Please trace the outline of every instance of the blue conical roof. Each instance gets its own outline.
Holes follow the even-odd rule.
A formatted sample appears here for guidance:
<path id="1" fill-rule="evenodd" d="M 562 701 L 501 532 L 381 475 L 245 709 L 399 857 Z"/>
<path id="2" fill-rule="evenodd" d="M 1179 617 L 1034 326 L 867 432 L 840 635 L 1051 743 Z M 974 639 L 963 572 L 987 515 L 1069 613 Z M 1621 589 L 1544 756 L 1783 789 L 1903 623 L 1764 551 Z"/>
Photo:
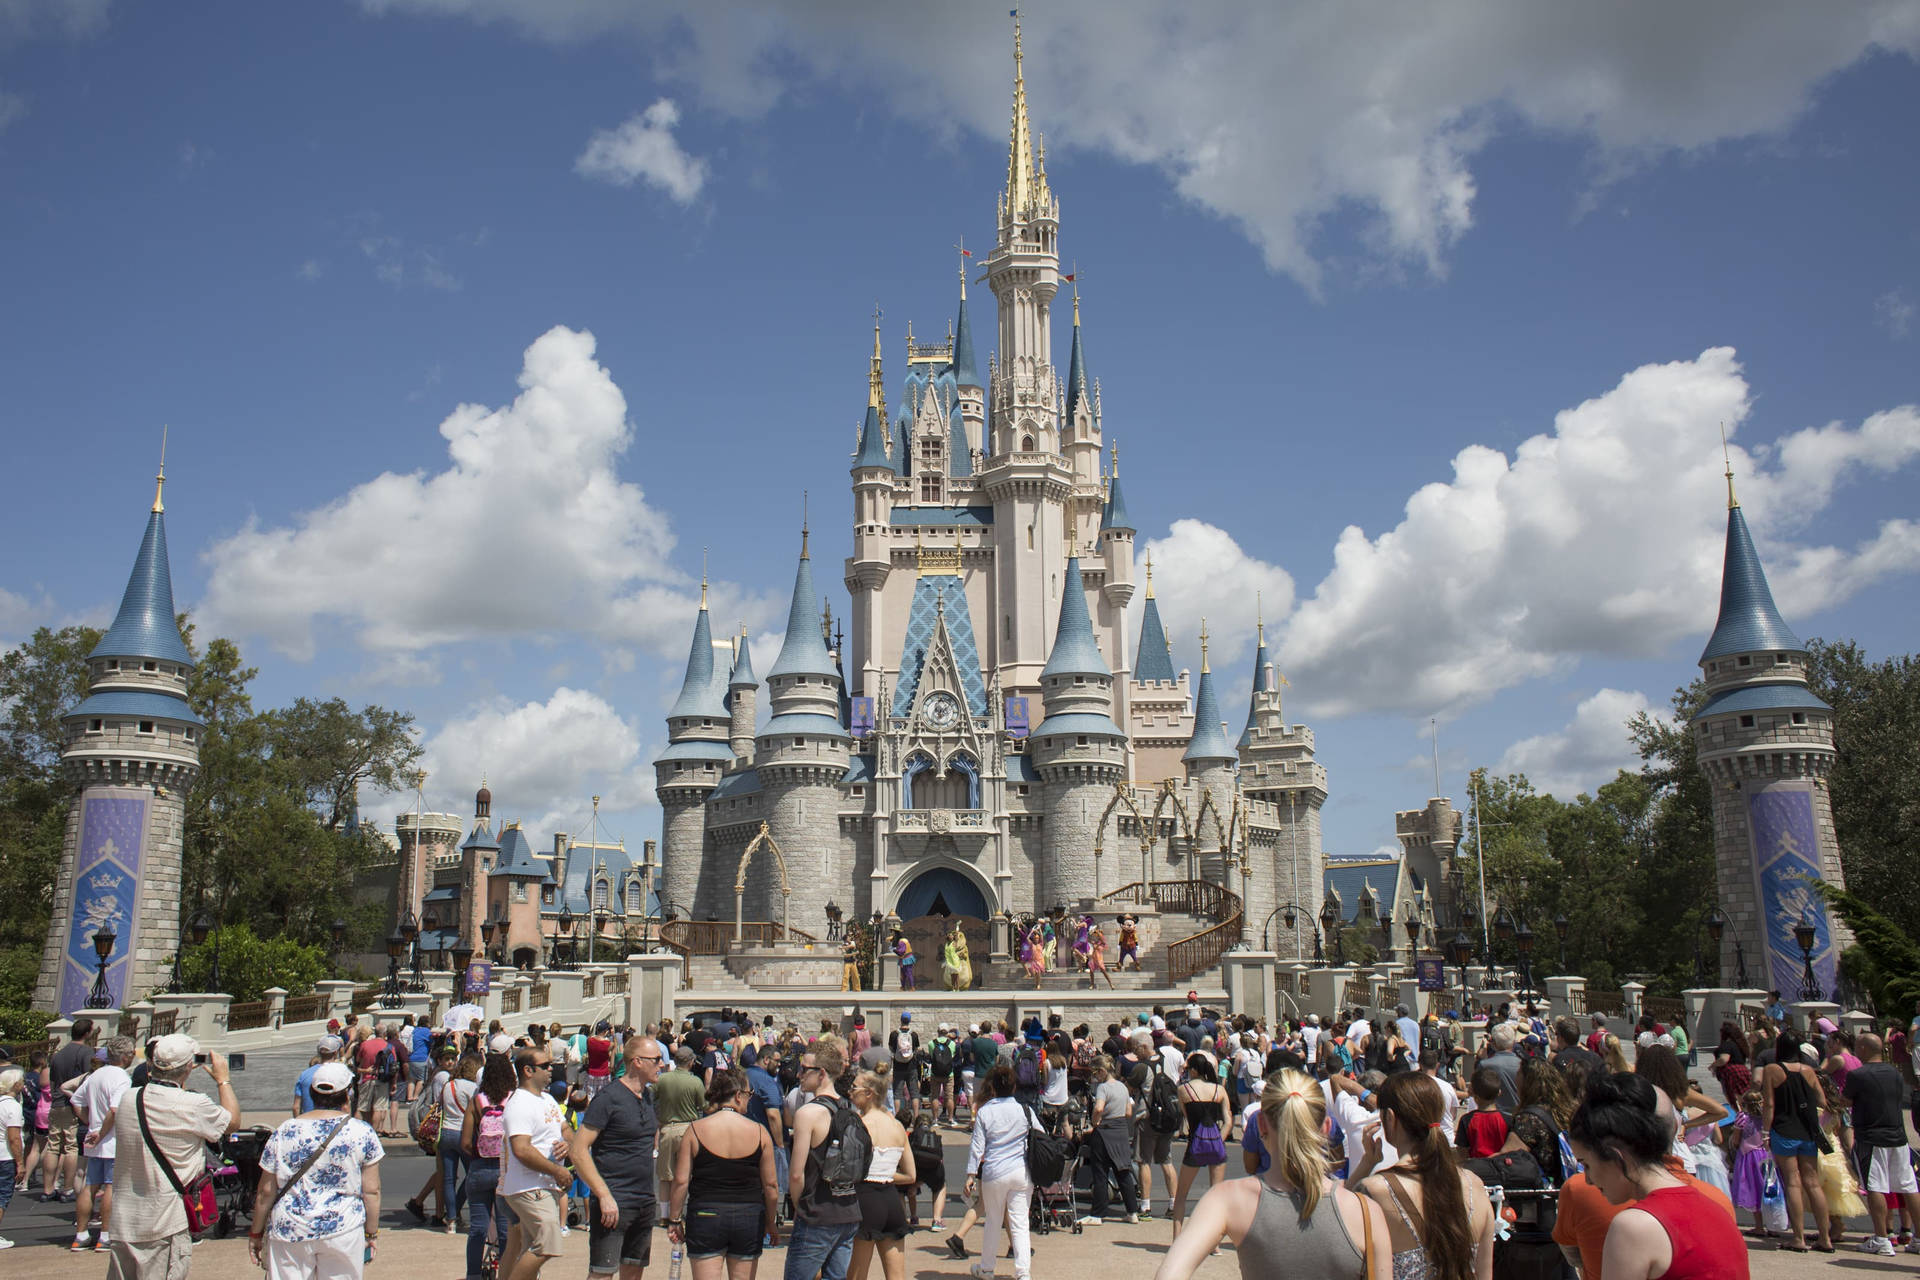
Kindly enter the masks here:
<path id="1" fill-rule="evenodd" d="M 1157 681 L 1172 682 L 1175 678 L 1167 634 L 1161 619 L 1155 598 L 1149 593 L 1145 601 L 1133 679 L 1140 682 Z"/>
<path id="2" fill-rule="evenodd" d="M 1094 638 L 1078 556 L 1070 557 L 1062 582 L 1063 591 L 1055 642 L 1041 677 L 1087 674 L 1105 676 L 1112 675 Z"/>
<path id="3" fill-rule="evenodd" d="M 963 295 L 959 302 L 953 349 L 953 373 L 958 385 L 972 387 L 984 386 L 978 374 L 969 320 L 967 300 Z"/>
<path id="4" fill-rule="evenodd" d="M 957 403 L 950 414 L 950 433 L 949 448 L 950 458 L 949 475 L 956 477 L 967 477 L 973 475 L 971 450 L 962 412 Z"/>
<path id="5" fill-rule="evenodd" d="M 1085 393 L 1085 375 L 1079 322 L 1076 318 L 1072 331 L 1070 360 L 1067 381 L 1065 422 L 1070 425 L 1074 420 L 1077 408 Z"/>
<path id="6" fill-rule="evenodd" d="M 855 470 L 874 466 L 893 470 L 893 460 L 889 452 L 887 435 L 880 412 L 876 406 L 869 404 L 860 436 L 860 448 L 853 464 Z"/>
<path id="7" fill-rule="evenodd" d="M 1777 610 L 1740 506 L 1732 505 L 1729 510 L 1720 608 L 1716 627 L 1700 657 L 1700 663 L 1731 654 L 1764 650 L 1803 652 L 1804 647 Z"/>
<path id="8" fill-rule="evenodd" d="M 838 673 L 821 634 L 820 609 L 812 579 L 810 559 L 804 546 L 798 566 L 784 642 L 769 676 L 808 675 L 835 677 Z"/>
<path id="9" fill-rule="evenodd" d="M 195 663 L 179 631 L 172 596 L 163 514 L 157 509 L 152 512 L 143 540 L 114 622 L 90 656 L 101 657 L 152 659 L 192 667 Z"/>
<path id="10" fill-rule="evenodd" d="M 1252 742 L 1256 723 L 1257 700 L 1268 659 L 1268 651 L 1264 639 L 1264 631 L 1263 626 L 1260 631 L 1253 667 L 1253 680 L 1246 725 L 1238 741 L 1238 747 L 1245 748 Z"/>
<path id="11" fill-rule="evenodd" d="M 1210 760 L 1230 760 L 1236 758 L 1236 753 L 1229 744 L 1221 726 L 1221 717 L 1211 672 L 1203 662 L 1195 704 L 1195 725 L 1190 743 L 1182 758 L 1187 762 Z"/>
<path id="12" fill-rule="evenodd" d="M 730 687 L 757 686 L 758 680 L 753 668 L 749 642 L 744 630 L 738 641 L 736 656 L 729 681 Z"/>
<path id="13" fill-rule="evenodd" d="M 703 603 L 698 612 L 682 689 L 676 702 L 668 714 L 669 718 L 694 717 L 725 718 L 728 714 L 718 695 L 716 687 L 709 612 Z"/>
<path id="14" fill-rule="evenodd" d="M 1116 473 L 1110 480 L 1108 494 L 1103 510 L 1101 529 L 1134 532 L 1135 528 L 1127 511 L 1118 477 Z"/>

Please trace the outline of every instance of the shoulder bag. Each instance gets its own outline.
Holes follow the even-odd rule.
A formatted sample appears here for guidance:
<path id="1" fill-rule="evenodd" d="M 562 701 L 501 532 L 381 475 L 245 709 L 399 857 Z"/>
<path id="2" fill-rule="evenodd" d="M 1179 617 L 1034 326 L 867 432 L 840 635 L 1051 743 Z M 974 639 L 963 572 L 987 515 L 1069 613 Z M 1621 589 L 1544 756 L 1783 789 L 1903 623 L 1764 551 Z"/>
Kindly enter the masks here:
<path id="1" fill-rule="evenodd" d="M 148 1120 L 145 1099 L 149 1086 L 143 1086 L 136 1095 L 136 1111 L 144 1143 L 175 1192 L 179 1195 L 186 1215 L 190 1236 L 197 1240 L 217 1223 L 219 1215 L 211 1174 L 203 1167 L 201 1173 L 184 1185 L 153 1137 Z"/>

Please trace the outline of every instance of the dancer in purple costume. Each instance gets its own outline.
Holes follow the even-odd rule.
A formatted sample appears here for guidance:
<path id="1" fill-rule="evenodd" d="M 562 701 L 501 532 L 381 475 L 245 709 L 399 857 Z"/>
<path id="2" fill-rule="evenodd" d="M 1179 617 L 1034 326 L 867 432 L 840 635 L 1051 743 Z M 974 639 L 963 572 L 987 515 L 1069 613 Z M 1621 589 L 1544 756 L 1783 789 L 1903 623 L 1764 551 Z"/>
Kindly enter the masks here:
<path id="1" fill-rule="evenodd" d="M 1091 933 L 1094 921 L 1090 915 L 1083 915 L 1079 923 L 1076 938 L 1073 946 L 1076 968 L 1084 968 L 1088 966 L 1092 952 Z"/>

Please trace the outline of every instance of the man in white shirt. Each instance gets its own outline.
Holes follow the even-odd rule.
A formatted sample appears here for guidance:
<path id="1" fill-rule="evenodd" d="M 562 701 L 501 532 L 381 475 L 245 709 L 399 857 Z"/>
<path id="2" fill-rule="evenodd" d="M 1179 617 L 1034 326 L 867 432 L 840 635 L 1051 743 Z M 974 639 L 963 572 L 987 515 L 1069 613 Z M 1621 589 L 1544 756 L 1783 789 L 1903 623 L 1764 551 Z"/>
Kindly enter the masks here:
<path id="1" fill-rule="evenodd" d="M 200 1053 L 198 1042 L 181 1033 L 160 1037 L 150 1049 L 148 1084 L 128 1094 L 116 1110 L 117 1190 L 112 1207 L 112 1258 L 107 1275 L 114 1280 L 185 1278 L 190 1267 L 193 1241 L 181 1195 L 160 1165 L 162 1159 L 180 1184 L 189 1184 L 204 1171 L 209 1142 L 217 1141 L 239 1125 L 241 1111 L 222 1054 L 207 1053 L 204 1067 L 195 1065 Z M 216 1084 L 217 1100 L 185 1085 L 194 1072 L 204 1069 Z M 147 1121 L 145 1134 L 139 1121 L 143 1110 Z"/>
<path id="2" fill-rule="evenodd" d="M 1378 1169 L 1390 1167 L 1399 1161 L 1398 1153 L 1386 1140 L 1375 1110 L 1374 1093 L 1385 1078 L 1381 1072 L 1370 1071 L 1357 1080 L 1345 1075 L 1330 1076 L 1324 1081 L 1330 1113 L 1340 1127 L 1348 1164 L 1347 1178 L 1350 1185 Z M 1369 1133 L 1377 1135 L 1378 1157 L 1370 1161 L 1365 1158 Z"/>
<path id="3" fill-rule="evenodd" d="M 1301 1031 L 1301 1036 L 1304 1044 L 1306 1061 L 1310 1065 L 1318 1060 L 1318 1043 L 1323 1033 L 1317 1014 L 1309 1014 Z"/>
<path id="4" fill-rule="evenodd" d="M 514 1057 L 518 1086 L 504 1106 L 503 1131 L 506 1142 L 498 1192 L 517 1216 L 500 1263 L 500 1274 L 510 1280 L 535 1280 L 545 1262 L 562 1253 L 561 1218 L 555 1191 L 572 1180 L 562 1162 L 566 1157 L 563 1110 L 547 1091 L 552 1075 L 551 1045 L 537 1049 L 523 1049 Z"/>
<path id="5" fill-rule="evenodd" d="M 1185 1056 L 1179 1044 L 1165 1038 L 1158 1045 L 1157 1052 L 1160 1056 L 1163 1068 L 1176 1082 L 1183 1081 L 1185 1074 Z"/>
<path id="6" fill-rule="evenodd" d="M 89 1075 L 74 1094 L 74 1109 L 85 1118 L 86 1132 L 81 1144 L 86 1173 L 76 1201 L 76 1235 L 69 1249 L 76 1252 L 88 1249 L 88 1224 L 97 1198 L 102 1229 L 91 1247 L 97 1252 L 108 1253 L 111 1243 L 107 1225 L 112 1202 L 113 1168 L 116 1154 L 115 1123 L 117 1107 L 132 1081 L 128 1070 L 136 1054 L 132 1039 L 115 1035 L 102 1046 L 107 1060 Z"/>

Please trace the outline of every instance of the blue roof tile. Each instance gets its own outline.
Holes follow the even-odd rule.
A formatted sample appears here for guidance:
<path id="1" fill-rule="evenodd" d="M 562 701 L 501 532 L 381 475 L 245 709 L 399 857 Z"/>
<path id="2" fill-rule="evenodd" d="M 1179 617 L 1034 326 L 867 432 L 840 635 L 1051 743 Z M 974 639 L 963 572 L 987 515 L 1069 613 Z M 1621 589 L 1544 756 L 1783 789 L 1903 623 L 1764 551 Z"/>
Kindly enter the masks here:
<path id="1" fill-rule="evenodd" d="M 757 770 L 748 768 L 724 776 L 719 784 L 711 793 L 709 799 L 714 800 L 737 798 L 761 790 Z"/>
<path id="2" fill-rule="evenodd" d="M 726 761 L 734 758 L 733 751 L 727 742 L 703 740 L 685 740 L 671 743 L 655 758 L 656 762 L 687 761 Z"/>
<path id="3" fill-rule="evenodd" d="M 1030 732 L 1033 737 L 1045 737 L 1050 735 L 1083 734 L 1098 734 L 1108 736 L 1124 736 L 1115 723 L 1109 716 L 1085 712 L 1070 712 L 1048 717 Z"/>
<path id="4" fill-rule="evenodd" d="M 1701 662 L 1736 653 L 1769 650 L 1804 652 L 1804 647 L 1777 610 L 1766 578 L 1741 509 L 1736 505 L 1729 509 L 1720 609 L 1716 627 L 1700 657 Z"/>
<path id="5" fill-rule="evenodd" d="M 534 855 L 530 844 L 519 827 L 509 825 L 500 835 L 500 854 L 492 874 L 517 879 L 544 879 L 548 873 L 548 866 Z"/>
<path id="6" fill-rule="evenodd" d="M 759 738 L 789 735 L 821 736 L 848 739 L 851 735 L 840 722 L 828 716 L 808 713 L 794 713 L 772 717 L 760 732 Z"/>
<path id="7" fill-rule="evenodd" d="M 837 677 L 837 672 L 822 636 L 819 601 L 814 589 L 810 559 L 804 549 L 798 565 L 783 645 L 769 676 L 810 675 Z"/>
<path id="8" fill-rule="evenodd" d="M 1397 861 L 1388 859 L 1344 860 L 1327 859 L 1324 870 L 1322 898 L 1329 888 L 1338 892 L 1344 920 L 1351 921 L 1358 919 L 1360 900 L 1363 890 L 1370 890 L 1376 901 L 1378 918 L 1391 918 L 1398 873 Z"/>
<path id="9" fill-rule="evenodd" d="M 1268 658 L 1268 653 L 1264 638 L 1264 630 L 1262 626 L 1260 632 L 1254 660 L 1252 691 L 1250 695 L 1247 722 L 1236 746 L 1244 748 L 1252 744 L 1256 721 L 1257 699 Z"/>
<path id="10" fill-rule="evenodd" d="M 1078 555 L 1070 557 L 1062 583 L 1062 597 L 1054 645 L 1042 673 L 1042 679 L 1062 675 L 1089 674 L 1110 677 L 1111 671 L 1099 650 L 1093 633 Z"/>
<path id="11" fill-rule="evenodd" d="M 1195 700 L 1195 724 L 1192 738 L 1182 758 L 1188 762 L 1237 758 L 1221 726 L 1221 718 L 1212 673 L 1203 665 Z"/>
<path id="12" fill-rule="evenodd" d="M 1004 759 L 1007 781 L 1017 783 L 1037 783 L 1040 779 L 1029 756 L 1023 753 L 1008 754 Z"/>
<path id="13" fill-rule="evenodd" d="M 1108 495 L 1103 510 L 1101 527 L 1103 531 L 1112 529 L 1132 532 L 1136 531 L 1126 507 L 1117 473 L 1110 479 Z"/>
<path id="14" fill-rule="evenodd" d="M 1150 593 L 1145 601 L 1133 680 L 1143 682 L 1154 681 L 1173 682 L 1176 677 L 1172 666 L 1170 644 L 1154 597 Z"/>
<path id="15" fill-rule="evenodd" d="M 724 676 L 716 683 L 716 676 L 709 613 L 704 604 L 698 611 L 682 689 L 673 707 L 668 713 L 668 718 L 695 717 L 726 719 L 729 714 L 722 700 L 725 688 Z"/>
<path id="16" fill-rule="evenodd" d="M 124 716 L 142 719 L 165 719 L 192 725 L 203 723 L 185 700 L 166 693 L 130 690 L 105 690 L 91 695 L 67 715 L 67 719 L 110 716 Z"/>
<path id="17" fill-rule="evenodd" d="M 896 526 L 957 526 L 986 527 L 994 524 L 994 509 L 990 506 L 968 507 L 920 507 L 896 508 L 891 512 L 890 523 Z"/>
<path id="18" fill-rule="evenodd" d="M 961 409 L 956 404 L 949 416 L 949 475 L 956 477 L 969 477 L 973 474 L 971 449 Z"/>
<path id="19" fill-rule="evenodd" d="M 1831 711 L 1830 706 L 1811 692 L 1805 685 L 1795 682 L 1783 682 L 1754 685 L 1725 690 L 1710 698 L 1692 718 L 1693 723 L 1710 716 L 1773 710 L 1808 710 Z"/>
<path id="20" fill-rule="evenodd" d="M 1066 408 L 1063 433 L 1070 428 L 1082 399 L 1088 398 L 1085 368 L 1083 359 L 1080 326 L 1077 319 L 1077 305 L 1076 301 L 1076 319 L 1072 329 L 1070 359 L 1066 389 Z"/>
<path id="21" fill-rule="evenodd" d="M 900 673 L 891 708 L 892 716 L 906 716 L 911 710 L 925 662 L 944 603 L 944 621 L 971 716 L 982 719 L 988 714 L 987 697 L 970 612 L 960 578 L 950 574 L 929 574 L 917 579 L 899 665 Z"/>
<path id="22" fill-rule="evenodd" d="M 743 631 L 737 643 L 735 659 L 729 679 L 729 687 L 734 688 L 758 685 L 759 681 L 754 671 L 748 638 Z"/>
<path id="23" fill-rule="evenodd" d="M 152 659 L 192 667 L 195 663 L 179 632 L 172 595 L 163 516 L 158 510 L 152 512 L 131 574 L 113 624 L 89 656 Z"/>
<path id="24" fill-rule="evenodd" d="M 889 453 L 887 436 L 878 407 L 869 404 L 860 435 L 860 446 L 853 464 L 854 470 L 871 467 L 877 467 L 894 470 L 894 462 Z"/>
<path id="25" fill-rule="evenodd" d="M 959 385 L 971 387 L 982 387 L 974 352 L 974 346 L 969 318 L 967 301 L 963 295 L 959 302 L 955 332 L 952 370 L 956 381 Z"/>
<path id="26" fill-rule="evenodd" d="M 874 780 L 875 758 L 871 755 L 856 755 L 851 758 L 848 766 L 840 781 L 841 785 L 864 784 Z"/>

